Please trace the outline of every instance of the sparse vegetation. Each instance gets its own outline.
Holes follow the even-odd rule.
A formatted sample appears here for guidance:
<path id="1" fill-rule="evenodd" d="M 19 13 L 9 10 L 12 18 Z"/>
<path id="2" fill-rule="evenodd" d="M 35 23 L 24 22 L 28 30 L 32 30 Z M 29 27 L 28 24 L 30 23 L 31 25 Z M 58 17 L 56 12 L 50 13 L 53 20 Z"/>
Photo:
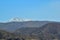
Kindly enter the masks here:
<path id="1" fill-rule="evenodd" d="M 6 30 L 0 30 L 0 40 L 60 40 L 60 23 L 56 22 L 52 22 L 48 23 L 44 25 L 41 27 L 24 27 L 23 29 L 23 27 L 16 30 L 17 31 L 11 32 L 12 31 L 7 32 Z M 7 22 L 6 26 L 8 24 Z M 15 23 L 11 24 L 12 25 Z M 5 25 L 5 24 L 4 23 L 4 25 Z M 16 24 L 16 26 L 17 26 L 17 25 Z M 34 26 L 34 25 L 33 24 L 33 26 Z"/>

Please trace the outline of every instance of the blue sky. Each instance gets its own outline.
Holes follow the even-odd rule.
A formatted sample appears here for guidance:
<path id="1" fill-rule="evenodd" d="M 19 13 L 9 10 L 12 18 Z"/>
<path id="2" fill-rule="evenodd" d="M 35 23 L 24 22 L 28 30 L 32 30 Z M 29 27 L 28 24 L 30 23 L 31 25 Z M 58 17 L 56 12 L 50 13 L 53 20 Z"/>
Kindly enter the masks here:
<path id="1" fill-rule="evenodd" d="M 4 21 L 9 19 L 12 18 L 16 17 L 29 19 L 44 20 L 50 20 L 54 21 L 52 20 L 56 21 L 60 21 L 60 0 L 0 0 L 0 21 Z"/>

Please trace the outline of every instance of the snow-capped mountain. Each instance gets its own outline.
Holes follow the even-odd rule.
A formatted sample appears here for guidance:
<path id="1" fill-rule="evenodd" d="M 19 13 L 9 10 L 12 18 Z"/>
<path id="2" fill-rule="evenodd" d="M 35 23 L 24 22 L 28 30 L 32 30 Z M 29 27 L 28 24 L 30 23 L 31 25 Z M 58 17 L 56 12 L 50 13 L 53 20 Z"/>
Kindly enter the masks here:
<path id="1" fill-rule="evenodd" d="M 32 19 L 24 19 L 16 17 L 14 18 L 12 18 L 8 21 L 11 22 L 21 22 L 28 21 L 32 21 Z"/>
<path id="2" fill-rule="evenodd" d="M 1 21 L 0 19 L 0 23 L 12 22 L 20 22 L 31 21 L 35 21 L 31 19 L 20 18 L 16 17 L 12 18 L 11 18 L 5 21 Z"/>
<path id="3" fill-rule="evenodd" d="M 19 22 L 24 20 L 19 18 L 15 17 L 17 18 L 11 18 L 9 21 Z"/>

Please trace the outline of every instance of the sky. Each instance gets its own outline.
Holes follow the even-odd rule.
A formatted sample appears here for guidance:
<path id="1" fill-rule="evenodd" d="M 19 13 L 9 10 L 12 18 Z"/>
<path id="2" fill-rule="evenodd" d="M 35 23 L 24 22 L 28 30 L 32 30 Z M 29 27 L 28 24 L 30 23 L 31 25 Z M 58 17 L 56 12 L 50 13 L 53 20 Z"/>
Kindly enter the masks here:
<path id="1" fill-rule="evenodd" d="M 30 19 L 39 20 L 44 20 L 48 21 L 46 20 L 51 21 L 60 21 L 60 0 L 0 0 L 0 21 L 5 21 L 10 19 L 11 18 L 17 17 L 22 18 Z"/>

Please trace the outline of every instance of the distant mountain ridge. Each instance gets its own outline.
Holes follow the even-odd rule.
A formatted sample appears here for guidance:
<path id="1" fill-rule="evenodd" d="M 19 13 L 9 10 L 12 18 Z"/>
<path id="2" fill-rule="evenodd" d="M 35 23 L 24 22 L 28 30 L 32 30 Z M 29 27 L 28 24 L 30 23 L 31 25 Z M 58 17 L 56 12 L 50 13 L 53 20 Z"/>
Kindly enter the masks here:
<path id="1" fill-rule="evenodd" d="M 50 22 L 46 21 L 26 21 L 24 22 L 12 22 L 4 23 L 0 23 L 0 29 L 8 31 L 15 31 L 15 30 L 20 28 L 23 27 L 40 27 Z"/>

